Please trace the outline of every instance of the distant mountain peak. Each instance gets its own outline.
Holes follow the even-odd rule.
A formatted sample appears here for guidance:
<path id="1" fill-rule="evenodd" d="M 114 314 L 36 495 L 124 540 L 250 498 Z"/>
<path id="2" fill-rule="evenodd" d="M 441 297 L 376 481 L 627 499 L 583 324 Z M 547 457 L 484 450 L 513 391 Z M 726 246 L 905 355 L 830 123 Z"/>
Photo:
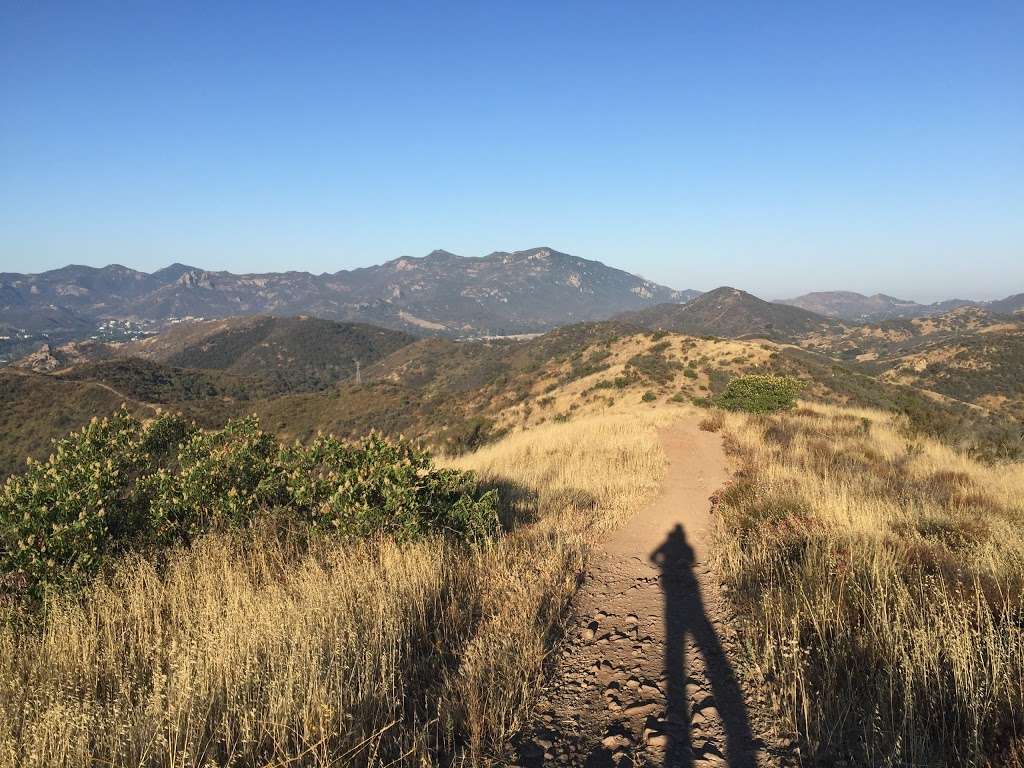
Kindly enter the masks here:
<path id="1" fill-rule="evenodd" d="M 706 302 L 727 300 L 730 301 L 739 301 L 749 299 L 758 302 L 764 301 L 757 297 L 740 289 L 729 286 L 721 286 L 702 294 L 700 298 Z"/>
<path id="2" fill-rule="evenodd" d="M 711 335 L 738 338 L 766 338 L 785 340 L 832 325 L 838 325 L 837 321 L 800 308 L 765 301 L 745 291 L 729 286 L 721 286 L 699 296 L 684 304 L 662 304 L 635 312 L 620 315 L 618 319 L 654 330 L 667 330 L 696 335 Z"/>
<path id="3" fill-rule="evenodd" d="M 453 253 L 443 249 L 435 249 L 424 257 L 425 260 L 446 260 L 459 259 L 464 258 Z"/>
<path id="4" fill-rule="evenodd" d="M 182 273 L 175 282 L 178 285 L 191 288 L 196 288 L 213 289 L 213 273 L 198 269 L 193 269 Z"/>
<path id="5" fill-rule="evenodd" d="M 202 272 L 199 268 L 176 262 L 152 273 L 151 277 L 155 278 L 163 282 L 173 282 L 179 279 L 184 273 L 191 272 Z"/>

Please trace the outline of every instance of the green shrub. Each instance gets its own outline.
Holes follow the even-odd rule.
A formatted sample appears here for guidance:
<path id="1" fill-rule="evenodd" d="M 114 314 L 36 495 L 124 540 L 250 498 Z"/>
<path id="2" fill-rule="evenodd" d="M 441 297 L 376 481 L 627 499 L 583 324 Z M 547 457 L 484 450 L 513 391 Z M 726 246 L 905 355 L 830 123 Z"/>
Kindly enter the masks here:
<path id="1" fill-rule="evenodd" d="M 591 353 L 587 358 L 583 359 L 580 352 L 572 359 L 570 371 L 551 387 L 552 389 L 562 384 L 566 383 L 607 370 L 609 366 L 606 361 L 611 355 L 611 351 L 607 349 L 599 349 Z"/>
<path id="2" fill-rule="evenodd" d="M 642 402 L 652 402 L 656 400 L 658 396 L 654 392 L 650 391 L 646 391 L 642 396 Z"/>
<path id="3" fill-rule="evenodd" d="M 195 433 L 178 451 L 177 472 L 158 467 L 156 473 L 140 479 L 140 485 L 151 490 L 153 519 L 166 523 L 174 538 L 191 538 L 215 526 L 244 524 L 254 518 L 260 511 L 278 506 L 284 501 L 285 478 L 280 470 L 279 445 L 272 436 L 260 430 L 255 416 L 231 421 L 221 430 Z"/>
<path id="4" fill-rule="evenodd" d="M 436 532 L 454 533 L 461 539 L 479 540 L 497 534 L 496 494 L 494 490 L 480 495 L 472 473 L 434 467 L 431 456 L 404 440 L 392 441 L 375 433 L 354 445 L 329 437 L 319 437 L 306 446 L 297 444 L 283 451 L 279 463 L 285 471 L 285 506 L 303 516 L 314 527 L 361 536 L 383 533 L 402 538 L 413 538 Z"/>
<path id="5" fill-rule="evenodd" d="M 717 402 L 720 406 L 728 410 L 756 413 L 765 413 L 789 409 L 795 406 L 796 399 L 803 387 L 803 383 L 789 377 L 780 377 L 769 375 L 749 375 L 732 379 L 718 397 Z"/>
<path id="6" fill-rule="evenodd" d="M 67 589 L 84 583 L 110 558 L 128 551 L 151 550 L 170 544 L 186 543 L 212 528 L 244 525 L 270 511 L 312 528 L 356 537 L 381 533 L 405 539 L 439 532 L 474 541 L 498 533 L 496 492 L 481 493 L 472 474 L 434 467 L 430 455 L 404 440 L 392 441 L 374 434 L 355 444 L 326 437 L 284 448 L 261 429 L 255 417 L 231 421 L 222 429 L 203 433 L 179 416 L 161 415 L 144 425 L 123 408 L 108 418 L 98 419 L 56 443 L 53 454 L 44 462 L 30 462 L 25 473 L 9 478 L 0 489 L 0 591 L 38 596 L 48 588 Z"/>
<path id="7" fill-rule="evenodd" d="M 494 420 L 483 416 L 476 416 L 458 421 L 448 429 L 445 435 L 444 446 L 445 451 L 450 454 L 459 454 L 473 451 L 485 444 L 502 436 L 503 430 L 495 430 Z"/>
<path id="8" fill-rule="evenodd" d="M 666 384 L 674 378 L 676 371 L 684 366 L 679 360 L 666 358 L 663 353 L 668 348 L 668 343 L 664 342 L 660 345 L 654 345 L 648 352 L 635 355 L 627 361 L 627 371 L 636 378 L 644 378 L 658 384 Z"/>
<path id="9" fill-rule="evenodd" d="M 153 514 L 149 504 L 149 489 L 137 479 L 171 454 L 175 442 L 190 430 L 178 417 L 162 416 L 144 427 L 123 408 L 107 419 L 94 419 L 81 430 L 56 443 L 54 451 L 45 462 L 30 461 L 24 474 L 10 477 L 0 490 L 0 586 L 30 590 L 55 580 L 71 584 L 94 572 L 111 550 L 112 542 L 136 543 L 158 537 L 165 527 Z"/>

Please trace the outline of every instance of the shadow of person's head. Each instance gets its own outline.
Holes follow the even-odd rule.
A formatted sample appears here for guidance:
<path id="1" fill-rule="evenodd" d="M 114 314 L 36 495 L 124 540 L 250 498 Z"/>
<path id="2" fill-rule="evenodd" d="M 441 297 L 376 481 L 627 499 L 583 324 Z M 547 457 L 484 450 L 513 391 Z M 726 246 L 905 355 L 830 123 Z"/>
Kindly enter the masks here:
<path id="1" fill-rule="evenodd" d="M 681 571 L 691 568 L 695 560 L 695 555 L 694 551 L 687 542 L 685 532 L 681 525 L 677 524 L 673 528 L 663 543 L 650 556 L 650 560 L 664 573 L 670 573 L 674 571 Z"/>

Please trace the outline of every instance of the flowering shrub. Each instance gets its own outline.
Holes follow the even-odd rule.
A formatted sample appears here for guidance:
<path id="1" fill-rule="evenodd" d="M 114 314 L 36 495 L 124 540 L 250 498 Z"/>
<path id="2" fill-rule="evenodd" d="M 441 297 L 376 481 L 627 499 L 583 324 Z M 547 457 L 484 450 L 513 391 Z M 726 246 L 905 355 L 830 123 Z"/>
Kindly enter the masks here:
<path id="1" fill-rule="evenodd" d="M 161 467 L 141 481 L 151 498 L 152 516 L 168 529 L 174 539 L 190 539 L 216 525 L 237 525 L 246 523 L 263 510 L 278 506 L 283 499 L 284 478 L 279 463 L 280 446 L 272 436 L 261 431 L 255 417 L 230 421 L 223 429 L 209 432 L 196 431 L 178 448 L 176 468 Z"/>
<path id="2" fill-rule="evenodd" d="M 307 446 L 296 444 L 282 452 L 281 463 L 285 470 L 285 506 L 303 511 L 309 523 L 318 528 L 333 529 L 356 535 L 384 532 L 401 537 L 413 537 L 434 531 L 447 531 L 463 538 L 478 540 L 495 534 L 498 528 L 497 497 L 493 491 L 480 495 L 472 473 L 433 467 L 430 455 L 406 441 L 392 441 L 372 433 L 356 445 L 346 444 L 332 437 L 319 437 Z"/>
<path id="3" fill-rule="evenodd" d="M 56 443 L 53 454 L 44 462 L 31 462 L 23 474 L 11 477 L 0 489 L 0 590 L 38 594 L 47 588 L 75 587 L 97 571 L 107 558 L 129 550 L 148 549 L 189 541 L 211 528 L 245 524 L 270 509 L 313 528 L 356 537 L 382 533 L 404 539 L 439 532 L 474 541 L 498 532 L 497 498 L 493 490 L 482 494 L 472 474 L 434 467 L 430 456 L 404 440 L 395 442 L 373 434 L 358 443 L 345 443 L 330 437 L 285 447 L 260 429 L 255 417 L 231 421 L 222 429 L 204 433 L 177 415 L 163 414 L 144 425 L 123 409 L 107 418 L 99 419 Z"/>

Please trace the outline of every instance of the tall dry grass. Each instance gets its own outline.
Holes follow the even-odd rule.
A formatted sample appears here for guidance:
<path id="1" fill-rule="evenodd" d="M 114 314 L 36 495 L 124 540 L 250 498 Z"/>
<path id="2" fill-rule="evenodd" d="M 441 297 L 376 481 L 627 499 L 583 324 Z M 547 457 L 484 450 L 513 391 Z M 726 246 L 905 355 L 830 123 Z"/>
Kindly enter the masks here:
<path id="1" fill-rule="evenodd" d="M 578 530 L 581 524 L 590 535 L 594 526 L 603 529 L 618 522 L 635 510 L 658 487 L 664 468 L 665 459 L 655 431 L 677 417 L 680 409 L 670 411 L 633 407 L 562 423 L 554 422 L 510 435 L 500 442 L 463 457 L 447 459 L 444 463 L 455 468 L 474 471 L 481 480 L 505 490 L 505 498 L 513 502 L 512 516 L 519 520 L 538 514 L 549 524 L 566 524 L 558 518 L 568 513 L 577 518 L 568 522 L 569 528 Z"/>
<path id="2" fill-rule="evenodd" d="M 50 599 L 42 613 L 29 615 L 7 606 L 0 617 L 0 766 L 293 766 L 481 764 L 489 761 L 521 723 L 542 680 L 545 661 L 558 635 L 594 534 L 656 487 L 663 466 L 651 419 L 618 416 L 543 426 L 451 463 L 480 470 L 483 480 L 506 491 L 508 534 L 488 545 L 473 548 L 438 539 L 402 544 L 381 540 L 347 543 L 282 534 L 279 526 L 208 536 L 190 549 L 171 552 L 160 566 L 134 558 L 78 596 Z"/>
<path id="3" fill-rule="evenodd" d="M 821 760 L 844 759 L 867 765 L 1007 765 L 1024 753 L 1024 464 L 984 466 L 937 442 L 914 437 L 899 417 L 881 412 L 814 405 L 770 418 L 725 414 L 727 443 L 743 469 L 723 498 L 717 543 L 721 564 L 743 619 L 754 669 L 773 690 L 780 713 L 805 736 L 812 753 Z"/>

